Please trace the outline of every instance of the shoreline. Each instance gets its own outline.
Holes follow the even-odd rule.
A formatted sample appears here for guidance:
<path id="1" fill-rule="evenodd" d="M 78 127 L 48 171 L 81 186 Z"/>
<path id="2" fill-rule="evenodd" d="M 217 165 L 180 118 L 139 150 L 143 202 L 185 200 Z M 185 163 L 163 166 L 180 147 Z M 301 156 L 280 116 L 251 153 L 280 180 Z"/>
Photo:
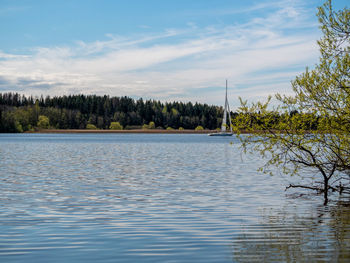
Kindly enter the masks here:
<path id="1" fill-rule="evenodd" d="M 96 130 L 76 129 L 47 129 L 49 130 L 27 131 L 23 133 L 55 133 L 59 134 L 70 133 L 90 133 L 111 134 L 164 134 L 205 134 L 218 132 L 215 130 L 197 130 L 199 131 L 193 130 L 161 130 L 153 129 L 145 130 L 141 129 L 127 130 Z"/>
<path id="2" fill-rule="evenodd" d="M 78 134 L 93 134 L 91 133 L 98 134 L 204 134 L 217 133 L 221 131 L 215 130 L 182 130 L 150 129 L 138 129 L 122 130 L 118 130 L 88 129 L 41 129 L 43 130 L 26 131 L 22 133 L 30 133 L 57 134 L 75 133 Z M 238 134 L 258 134 L 260 135 L 265 133 L 266 131 L 261 130 L 249 131 L 245 130 L 241 130 Z M 310 131 L 304 131 L 304 133 L 310 133 Z M 238 132 L 233 132 L 234 136 Z"/>

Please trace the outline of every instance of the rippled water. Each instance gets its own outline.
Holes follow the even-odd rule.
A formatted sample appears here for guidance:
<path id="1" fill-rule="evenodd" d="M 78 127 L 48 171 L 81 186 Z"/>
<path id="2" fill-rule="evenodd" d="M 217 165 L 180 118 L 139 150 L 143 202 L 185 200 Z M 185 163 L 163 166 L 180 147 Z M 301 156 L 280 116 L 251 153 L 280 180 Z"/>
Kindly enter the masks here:
<path id="1" fill-rule="evenodd" d="M 270 177 L 256 172 L 257 167 L 264 163 L 259 156 L 241 156 L 238 139 L 211 137 L 203 135 L 137 134 L 46 134 L 2 134 L 0 141 L 0 262 L 222 262 L 350 262 L 350 207 L 336 196 L 328 206 L 323 206 L 321 199 L 311 195 L 296 199 L 292 193 L 284 191 L 289 179 L 281 176 Z"/>

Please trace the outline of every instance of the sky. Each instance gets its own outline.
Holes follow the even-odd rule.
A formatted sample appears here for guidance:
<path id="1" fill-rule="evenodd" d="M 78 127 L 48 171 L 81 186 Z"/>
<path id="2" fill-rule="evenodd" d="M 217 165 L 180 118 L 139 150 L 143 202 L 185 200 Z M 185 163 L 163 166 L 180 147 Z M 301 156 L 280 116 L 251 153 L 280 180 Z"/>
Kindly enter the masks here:
<path id="1" fill-rule="evenodd" d="M 188 101 L 219 105 L 224 104 L 225 80 L 228 79 L 228 93 L 231 110 L 239 105 L 239 96 L 250 101 L 265 100 L 268 95 L 278 93 L 292 95 L 291 81 L 308 67 L 312 68 L 318 61 L 319 54 L 316 41 L 322 36 L 316 15 L 317 9 L 325 1 L 317 0 L 191 0 L 49 0 L 0 0 L 0 93 L 11 91 L 33 96 L 48 95 L 91 94 L 117 96 L 124 96 L 165 101 Z M 333 0 L 334 8 L 342 8 L 349 5 L 348 0 Z"/>

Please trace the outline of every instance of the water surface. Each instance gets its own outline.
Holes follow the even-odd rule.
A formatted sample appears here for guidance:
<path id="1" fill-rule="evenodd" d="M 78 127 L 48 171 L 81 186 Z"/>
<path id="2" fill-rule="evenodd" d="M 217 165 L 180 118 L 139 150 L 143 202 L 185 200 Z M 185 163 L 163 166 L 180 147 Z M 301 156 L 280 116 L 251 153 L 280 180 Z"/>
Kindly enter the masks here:
<path id="1" fill-rule="evenodd" d="M 203 135 L 166 134 L 1 134 L 0 142 L 0 262 L 230 262 L 347 262 L 350 258 L 350 207 L 344 205 L 344 201 L 335 196 L 329 206 L 323 206 L 320 198 L 310 194 L 296 199 L 294 193 L 284 191 L 289 179 L 282 176 L 271 176 L 260 174 L 255 169 L 264 162 L 259 156 L 242 156 L 237 138 L 222 138 Z"/>

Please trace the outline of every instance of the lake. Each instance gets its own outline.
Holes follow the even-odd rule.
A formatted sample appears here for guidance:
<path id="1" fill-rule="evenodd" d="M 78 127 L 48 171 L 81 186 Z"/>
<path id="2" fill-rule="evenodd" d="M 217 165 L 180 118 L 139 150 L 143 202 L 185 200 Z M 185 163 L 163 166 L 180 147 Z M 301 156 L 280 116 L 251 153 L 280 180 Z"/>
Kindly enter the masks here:
<path id="1" fill-rule="evenodd" d="M 299 196 L 303 191 L 284 191 L 290 180 L 295 179 L 280 175 L 272 176 L 261 174 L 256 169 L 265 163 L 259 155 L 241 155 L 239 139 L 232 137 L 210 137 L 206 135 L 168 134 L 0 134 L 0 262 L 350 262 L 350 207 L 336 195 L 332 196 L 329 205 L 323 207 L 323 198 L 310 194 Z"/>

